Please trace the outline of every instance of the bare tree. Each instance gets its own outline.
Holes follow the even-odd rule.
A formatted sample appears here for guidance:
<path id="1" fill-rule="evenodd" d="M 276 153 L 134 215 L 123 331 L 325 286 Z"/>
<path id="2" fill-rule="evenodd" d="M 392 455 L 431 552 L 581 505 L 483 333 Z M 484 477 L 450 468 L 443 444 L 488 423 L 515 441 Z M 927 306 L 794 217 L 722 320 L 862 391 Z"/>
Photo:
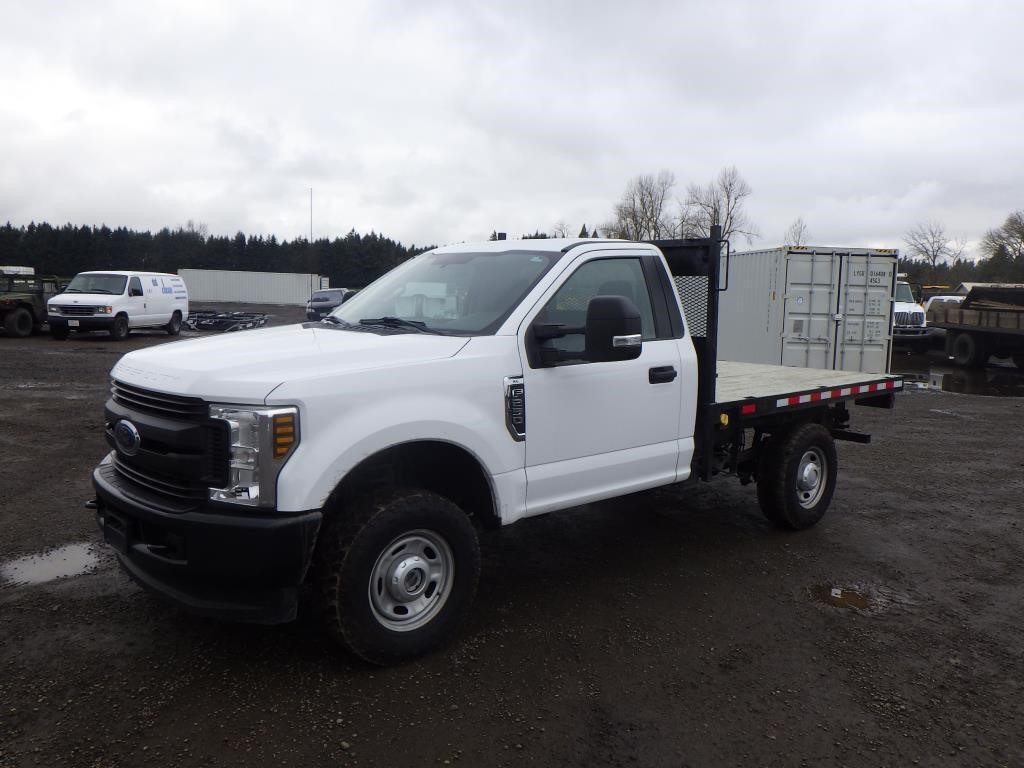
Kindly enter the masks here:
<path id="1" fill-rule="evenodd" d="M 948 236 L 943 225 L 935 221 L 930 221 L 923 223 L 919 223 L 905 234 L 903 239 L 906 244 L 909 258 L 922 260 L 928 264 L 933 275 L 938 264 L 947 262 L 956 263 L 962 258 L 966 247 L 965 241 L 958 239 L 953 239 Z"/>
<path id="2" fill-rule="evenodd" d="M 752 193 L 752 189 L 734 166 L 721 170 L 716 178 L 704 186 L 693 184 L 688 186 L 686 199 L 682 202 L 679 220 L 679 230 L 682 236 L 709 237 L 711 226 L 717 224 L 722 227 L 723 235 L 727 240 L 734 234 L 744 236 L 749 244 L 760 235 L 744 209 L 746 200 Z"/>
<path id="3" fill-rule="evenodd" d="M 675 233 L 673 216 L 668 209 L 671 191 L 675 185 L 675 175 L 669 171 L 663 170 L 656 176 L 648 174 L 638 176 L 630 181 L 622 198 L 614 210 L 614 220 L 602 227 L 606 236 L 632 240 L 642 240 L 672 237 Z"/>
<path id="4" fill-rule="evenodd" d="M 801 246 L 806 245 L 809 238 L 808 229 L 802 217 L 799 217 L 791 223 L 784 233 L 784 245 L 789 246 Z"/>
<path id="5" fill-rule="evenodd" d="M 555 223 L 552 228 L 552 237 L 557 238 L 565 238 L 570 237 L 570 231 L 568 225 L 564 220 L 561 219 Z"/>

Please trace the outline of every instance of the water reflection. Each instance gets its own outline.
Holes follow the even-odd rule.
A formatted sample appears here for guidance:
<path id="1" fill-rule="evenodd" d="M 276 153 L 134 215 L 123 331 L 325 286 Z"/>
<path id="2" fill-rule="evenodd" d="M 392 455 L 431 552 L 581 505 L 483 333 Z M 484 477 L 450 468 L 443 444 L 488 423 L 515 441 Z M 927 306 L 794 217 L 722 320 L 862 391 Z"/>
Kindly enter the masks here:
<path id="1" fill-rule="evenodd" d="M 936 359 L 934 354 L 894 355 L 892 361 L 892 372 L 903 375 L 909 386 L 965 394 L 1001 397 L 1024 397 L 1024 371 L 1007 362 L 993 361 L 983 368 L 963 368 L 953 365 L 945 358 Z"/>
<path id="2" fill-rule="evenodd" d="M 77 543 L 63 546 L 43 553 L 31 555 L 0 563 L 0 585 L 13 586 L 24 586 L 87 573 L 96 569 L 99 559 L 95 546 L 90 543 Z"/>

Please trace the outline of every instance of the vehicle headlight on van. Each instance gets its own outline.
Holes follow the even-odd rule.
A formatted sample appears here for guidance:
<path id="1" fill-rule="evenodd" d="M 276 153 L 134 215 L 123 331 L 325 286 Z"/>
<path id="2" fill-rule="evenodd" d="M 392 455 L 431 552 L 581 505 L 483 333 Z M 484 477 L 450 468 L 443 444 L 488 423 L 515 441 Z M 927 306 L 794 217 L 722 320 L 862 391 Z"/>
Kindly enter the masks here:
<path id="1" fill-rule="evenodd" d="M 291 407 L 267 408 L 247 408 L 239 406 L 216 404 L 209 407 L 210 418 L 226 422 L 228 437 L 228 483 L 224 488 L 209 488 L 209 496 L 211 500 L 253 507 L 273 507 L 276 502 L 277 475 L 299 443 L 298 409 Z"/>
<path id="2" fill-rule="evenodd" d="M 95 309 L 96 314 L 112 314 L 112 306 L 97 306 Z"/>

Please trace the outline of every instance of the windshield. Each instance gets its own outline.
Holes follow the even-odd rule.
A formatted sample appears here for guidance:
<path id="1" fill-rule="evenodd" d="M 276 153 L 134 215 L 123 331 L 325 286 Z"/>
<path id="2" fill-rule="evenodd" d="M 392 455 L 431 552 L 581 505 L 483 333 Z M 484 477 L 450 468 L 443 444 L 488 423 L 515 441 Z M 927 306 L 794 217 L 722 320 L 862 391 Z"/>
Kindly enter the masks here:
<path id="1" fill-rule="evenodd" d="M 497 252 L 426 253 L 407 261 L 362 290 L 332 313 L 332 317 L 355 324 L 368 320 L 410 321 L 428 331 L 466 335 L 489 334 L 495 332 L 516 306 L 560 257 L 560 252 L 509 251 Z"/>
<path id="2" fill-rule="evenodd" d="M 70 293 L 104 294 L 119 295 L 124 293 L 127 277 L 123 275 L 92 273 L 82 273 L 74 277 L 65 292 Z"/>
<path id="3" fill-rule="evenodd" d="M 906 303 L 916 303 L 909 284 L 905 283 L 898 283 L 896 289 L 895 301 Z"/>
<path id="4" fill-rule="evenodd" d="M 343 292 L 340 290 L 323 290 L 314 292 L 312 296 L 312 302 L 320 302 L 341 301 Z"/>

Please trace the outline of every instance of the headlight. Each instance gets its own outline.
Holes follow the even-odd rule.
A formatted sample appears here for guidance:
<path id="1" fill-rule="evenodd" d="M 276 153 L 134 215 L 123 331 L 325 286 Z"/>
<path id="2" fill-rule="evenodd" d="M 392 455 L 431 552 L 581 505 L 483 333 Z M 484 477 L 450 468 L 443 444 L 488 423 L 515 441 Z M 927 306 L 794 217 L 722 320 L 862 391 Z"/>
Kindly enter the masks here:
<path id="1" fill-rule="evenodd" d="M 47 307 L 48 313 L 53 314 L 59 314 L 60 306 L 58 305 L 48 305 Z"/>
<path id="2" fill-rule="evenodd" d="M 111 314 L 112 310 L 112 306 L 101 306 L 96 308 L 96 314 Z"/>
<path id="3" fill-rule="evenodd" d="M 276 483 L 279 472 L 299 443 L 298 411 L 295 407 L 273 408 L 249 408 L 219 404 L 209 406 L 210 418 L 225 421 L 229 432 L 229 483 L 223 488 L 209 488 L 209 496 L 211 500 L 256 507 L 273 507 L 276 502 Z"/>

